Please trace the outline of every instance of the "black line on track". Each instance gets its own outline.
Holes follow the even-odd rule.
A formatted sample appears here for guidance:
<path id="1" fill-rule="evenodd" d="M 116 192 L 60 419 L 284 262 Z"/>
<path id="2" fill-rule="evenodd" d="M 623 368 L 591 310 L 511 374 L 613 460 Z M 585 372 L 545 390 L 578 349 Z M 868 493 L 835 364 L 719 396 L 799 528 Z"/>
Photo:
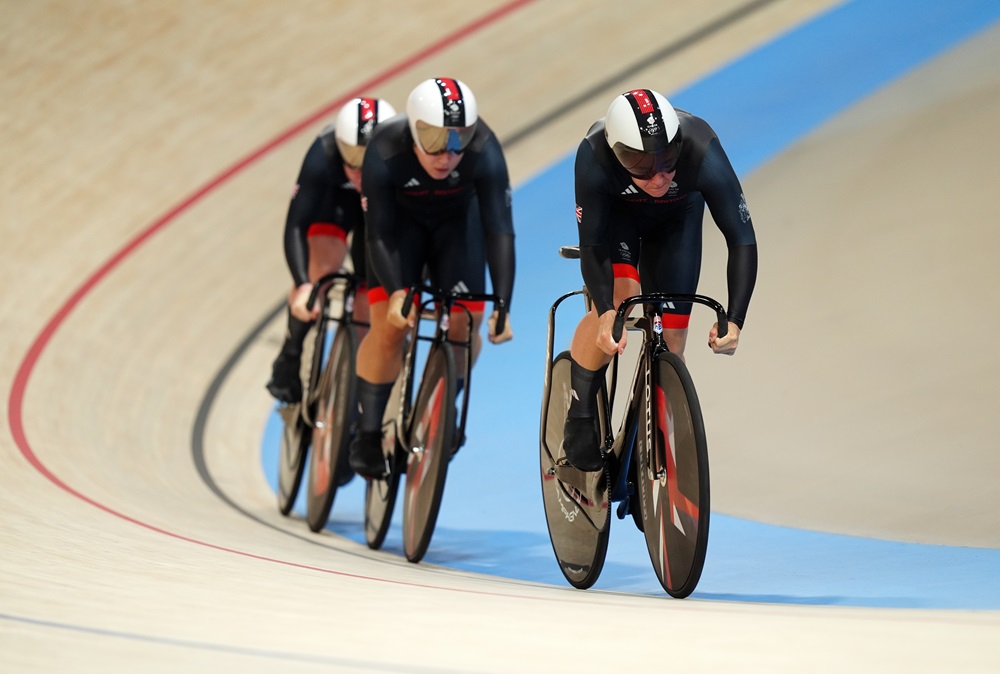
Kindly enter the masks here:
<path id="1" fill-rule="evenodd" d="M 268 324 L 279 316 L 287 305 L 284 299 L 257 324 L 237 346 L 213 379 L 202 400 L 192 430 L 192 456 L 199 475 L 208 488 L 229 507 L 258 524 L 310 544 L 328 548 L 336 552 L 379 562 L 396 563 L 366 554 L 333 548 L 315 534 L 303 535 L 282 528 L 250 512 L 231 499 L 216 483 L 206 463 L 204 438 L 211 409 L 227 377 L 251 345 L 257 340 Z M 653 53 L 623 68 L 613 75 L 595 84 L 558 107 L 558 110 L 577 108 L 618 82 L 709 37 L 777 0 L 753 0 Z M 500 142 L 505 149 L 524 141 L 542 130 L 560 116 L 553 112 L 541 115 L 534 121 Z M 509 579 L 496 579 L 501 582 L 520 585 L 528 584 Z M 431 566 L 424 569 L 432 571 Z"/>
<path id="2" fill-rule="evenodd" d="M 249 511 L 236 502 L 219 487 L 207 465 L 205 449 L 205 436 L 209 417 L 214 403 L 227 378 L 249 348 L 258 339 L 270 322 L 285 312 L 286 300 L 282 300 L 270 310 L 235 348 L 213 379 L 202 400 L 192 430 L 191 443 L 193 460 L 200 478 L 213 494 L 234 511 L 262 526 L 298 540 L 342 554 L 374 562 L 399 566 L 409 566 L 404 557 L 396 556 L 381 558 L 374 555 L 374 551 L 364 548 L 356 552 L 335 547 L 318 534 L 289 531 Z M 495 583 L 502 585 L 524 586 L 532 583 L 514 579 L 496 578 Z M 444 573 L 451 571 L 441 565 L 440 570 L 429 565 L 422 568 L 432 573 Z M 340 537 L 347 542 L 351 539 Z M 297 519 L 289 517 L 290 522 Z M 275 512 L 278 505 L 275 500 Z"/>
<path id="3" fill-rule="evenodd" d="M 602 92 L 614 86 L 619 82 L 701 41 L 770 4 L 776 0 L 754 0 L 651 54 L 627 66 L 556 107 L 549 113 L 537 117 L 535 121 L 514 132 L 500 142 L 505 150 L 517 145 L 543 129 L 561 116 L 564 111 L 580 107 Z"/>

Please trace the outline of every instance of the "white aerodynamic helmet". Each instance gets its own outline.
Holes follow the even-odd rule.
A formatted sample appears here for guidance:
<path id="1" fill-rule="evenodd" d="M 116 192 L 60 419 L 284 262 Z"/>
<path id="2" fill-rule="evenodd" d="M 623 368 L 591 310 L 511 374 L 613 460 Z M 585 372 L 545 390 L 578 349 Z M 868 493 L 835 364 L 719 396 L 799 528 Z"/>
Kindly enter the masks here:
<path id="1" fill-rule="evenodd" d="M 680 155 L 682 136 L 678 117 L 674 109 L 663 95 L 648 89 L 635 89 L 617 96 L 610 105 L 605 120 L 605 131 L 607 142 L 624 168 L 635 177 L 647 180 L 659 172 L 673 170 Z"/>
<path id="2" fill-rule="evenodd" d="M 342 107 L 337 116 L 335 123 L 335 133 L 337 145 L 344 163 L 353 168 L 360 168 L 368 144 L 378 123 L 396 114 L 395 110 L 386 100 L 374 98 L 360 97 L 351 100 Z"/>
<path id="3" fill-rule="evenodd" d="M 414 88 L 408 97 L 406 109 L 410 129 L 417 146 L 426 154 L 441 154 L 445 152 L 460 153 L 464 151 L 474 134 L 478 117 L 477 103 L 473 93 L 466 84 L 457 79 L 445 78 L 436 78 L 423 81 Z"/>

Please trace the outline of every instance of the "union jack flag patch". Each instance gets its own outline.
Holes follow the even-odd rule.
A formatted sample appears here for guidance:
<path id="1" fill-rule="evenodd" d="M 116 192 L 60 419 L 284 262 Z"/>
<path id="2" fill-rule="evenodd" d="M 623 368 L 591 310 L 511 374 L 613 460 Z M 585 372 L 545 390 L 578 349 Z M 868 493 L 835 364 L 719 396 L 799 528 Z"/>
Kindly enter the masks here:
<path id="1" fill-rule="evenodd" d="M 582 207 L 581 207 L 577 205 L 575 210 L 576 212 L 576 218 L 579 225 L 582 221 L 582 214 L 583 210 Z"/>

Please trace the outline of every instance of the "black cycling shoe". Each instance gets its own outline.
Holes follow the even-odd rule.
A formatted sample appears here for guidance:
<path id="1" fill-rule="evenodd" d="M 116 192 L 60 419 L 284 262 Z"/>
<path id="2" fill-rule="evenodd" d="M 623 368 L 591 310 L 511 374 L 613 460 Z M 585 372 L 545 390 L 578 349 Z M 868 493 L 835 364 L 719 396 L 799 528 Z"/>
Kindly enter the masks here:
<path id="1" fill-rule="evenodd" d="M 596 471 L 603 469 L 604 463 L 601 451 L 602 443 L 599 436 L 596 421 L 592 416 L 587 418 L 567 418 L 564 428 L 563 448 L 567 459 L 572 466 L 583 471 Z"/>
<path id="2" fill-rule="evenodd" d="M 288 354 L 283 352 L 278 355 L 272 366 L 272 375 L 266 386 L 271 395 L 279 401 L 288 404 L 292 404 L 300 402 L 302 398 L 302 385 L 300 375 L 301 360 L 298 354 Z"/>
<path id="3" fill-rule="evenodd" d="M 350 451 L 348 447 L 348 451 L 341 452 L 338 460 L 338 464 L 336 470 L 336 486 L 339 488 L 349 483 L 354 478 L 355 474 L 354 470 L 350 467 L 349 460 Z"/>
<path id="4" fill-rule="evenodd" d="M 388 473 L 388 467 L 382 449 L 382 434 L 379 430 L 374 432 L 359 432 L 351 443 L 349 459 L 350 467 L 359 475 L 366 478 L 380 479 L 385 477 Z"/>

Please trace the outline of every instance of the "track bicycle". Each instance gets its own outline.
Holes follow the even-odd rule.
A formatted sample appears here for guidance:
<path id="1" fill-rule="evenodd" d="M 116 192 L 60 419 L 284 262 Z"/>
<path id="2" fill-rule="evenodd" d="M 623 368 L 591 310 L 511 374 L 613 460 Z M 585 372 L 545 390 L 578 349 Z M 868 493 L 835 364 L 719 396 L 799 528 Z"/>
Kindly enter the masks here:
<path id="1" fill-rule="evenodd" d="M 337 488 L 350 480 L 353 474 L 348 462 L 348 447 L 353 436 L 356 410 L 356 384 L 355 367 L 358 342 L 356 328 L 367 324 L 355 322 L 353 310 L 359 280 L 355 275 L 339 272 L 324 276 L 315 283 L 307 304 L 311 309 L 318 301 L 322 309 L 314 327 L 309 372 L 303 382 L 303 402 L 279 408 L 284 424 L 279 461 L 279 511 L 286 515 L 292 510 L 304 476 L 307 456 L 309 469 L 306 497 L 306 519 L 310 530 L 320 532 L 327 523 Z M 328 348 L 327 337 L 332 325 L 335 332 Z"/>
<path id="2" fill-rule="evenodd" d="M 416 286 L 409 290 L 401 312 L 407 317 L 415 300 L 418 306 L 418 319 L 409 334 L 403 365 L 383 418 L 383 450 L 388 471 L 384 478 L 367 480 L 365 507 L 365 534 L 369 548 L 379 549 L 384 541 L 392 516 L 401 475 L 406 474 L 403 508 L 403 548 L 408 562 L 420 562 L 429 546 L 441 504 L 448 464 L 463 442 L 471 387 L 473 324 L 472 312 L 458 301 L 491 301 L 498 310 L 497 333 L 503 332 L 506 316 L 504 301 L 495 295 L 444 291 L 426 286 Z M 464 316 L 469 328 L 467 339 L 456 341 L 448 337 L 449 326 L 456 316 Z M 421 343 L 428 347 L 415 397 L 416 367 Z M 456 409 L 458 371 L 463 374 L 465 386 Z M 461 347 L 464 352 L 462 362 L 456 364 L 455 347 Z M 422 324 L 434 326 L 432 334 L 421 334 Z"/>
<path id="3" fill-rule="evenodd" d="M 593 586 L 603 569 L 610 533 L 610 504 L 617 503 L 616 515 L 621 520 L 630 514 L 637 528 L 643 531 L 650 560 L 660 584 L 669 595 L 682 599 L 692 593 L 700 578 L 707 550 L 710 514 L 708 453 L 703 417 L 691 375 L 681 357 L 668 350 L 662 335 L 662 313 L 669 302 L 699 303 L 715 311 L 720 338 L 729 331 L 725 309 L 714 298 L 695 294 L 646 293 L 627 298 L 618 308 L 612 337 L 618 342 L 625 328 L 642 336 L 630 388 L 622 392 L 623 404 L 616 399 L 621 357 L 616 354 L 598 394 L 598 422 L 603 443 L 604 469 L 590 472 L 578 470 L 567 462 L 563 447 L 563 431 L 571 396 L 571 360 L 568 350 L 553 357 L 556 311 L 566 299 L 583 294 L 588 310 L 591 302 L 585 288 L 561 295 L 551 307 L 548 324 L 547 362 L 540 428 L 540 465 L 544 507 L 550 540 L 561 571 L 570 584 L 582 590 Z M 579 258 L 576 246 L 559 249 L 562 257 Z M 625 404 L 617 430 L 612 427 L 617 405 Z M 633 307 L 642 307 L 641 315 L 633 316 Z"/>

